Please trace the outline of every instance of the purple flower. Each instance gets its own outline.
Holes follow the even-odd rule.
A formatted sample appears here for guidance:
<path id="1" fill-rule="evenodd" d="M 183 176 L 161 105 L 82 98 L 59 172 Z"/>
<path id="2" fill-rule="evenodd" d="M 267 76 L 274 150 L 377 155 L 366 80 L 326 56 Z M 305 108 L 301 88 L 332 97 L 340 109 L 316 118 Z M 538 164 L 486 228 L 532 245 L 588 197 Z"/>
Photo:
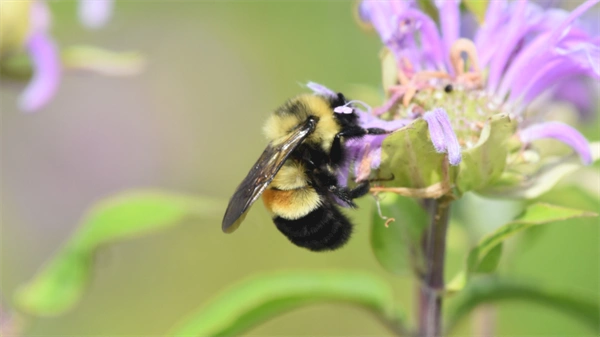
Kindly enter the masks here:
<path id="1" fill-rule="evenodd" d="M 107 23 L 110 18 L 112 14 L 114 4 L 114 0 L 79 0 L 78 13 L 80 21 L 87 27 L 94 29 L 99 28 L 103 26 Z"/>
<path id="2" fill-rule="evenodd" d="M 11 62 L 4 62 L 12 57 L 18 57 L 20 53 L 25 52 L 31 61 L 32 76 L 25 88 L 18 99 L 18 107 L 24 112 L 29 113 L 39 110 L 51 100 L 58 90 L 63 71 L 69 69 L 85 70 L 107 75 L 118 76 L 136 74 L 143 68 L 143 59 L 139 54 L 130 52 L 116 53 L 85 45 L 71 46 L 60 50 L 50 33 L 52 22 L 52 16 L 46 1 L 12 1 L 2 5 L 3 19 L 0 23 L 0 31 L 11 32 L 2 36 L 0 43 L 0 62 L 3 62 L 3 69 L 10 75 Z M 79 13 L 82 23 L 89 28 L 98 28 L 107 22 L 112 12 L 113 0 L 79 0 Z"/>
<path id="3" fill-rule="evenodd" d="M 15 337 L 21 335 L 21 331 L 23 327 L 21 321 L 14 311 L 13 313 L 5 307 L 2 302 L 0 306 L 0 336 L 11 336 Z"/>
<path id="4" fill-rule="evenodd" d="M 368 179 L 372 169 L 378 168 L 381 160 L 381 146 L 387 135 L 367 135 L 358 139 L 349 139 L 344 144 L 346 153 L 345 160 L 338 171 L 338 183 L 343 186 L 347 184 L 352 165 L 353 166 L 354 180 L 359 181 Z M 413 119 L 400 119 L 389 121 L 383 120 L 378 118 L 373 115 L 371 107 L 361 101 L 353 100 L 343 106 L 335 107 L 333 112 L 342 114 L 351 113 L 356 113 L 359 119 L 359 125 L 365 128 L 379 128 L 388 131 L 395 131 L 409 124 Z M 327 97 L 335 97 L 338 95 L 334 91 L 320 84 L 309 82 L 306 86 L 315 94 Z M 366 111 L 360 109 L 365 107 Z"/>
<path id="5" fill-rule="evenodd" d="M 546 9 L 525 0 L 512 2 L 496 0 L 489 3 L 484 22 L 476 31 L 472 31 L 473 41 L 461 36 L 461 17 L 458 0 L 435 1 L 440 14 L 440 29 L 413 1 L 389 2 L 365 0 L 359 6 L 359 16 L 363 23 L 370 24 L 377 32 L 386 48 L 391 51 L 397 65 L 397 84 L 384 88 L 391 99 L 383 107 L 373 109 L 379 114 L 387 111 L 394 118 L 409 118 L 417 111 L 428 122 L 431 139 L 436 152 L 448 153 L 449 164 L 458 165 L 461 160 L 460 152 L 476 146 L 484 123 L 493 115 L 505 114 L 518 121 L 520 139 L 525 146 L 541 138 L 552 138 L 571 146 L 586 164 L 591 160 L 589 145 L 577 130 L 558 123 L 538 123 L 540 117 L 527 113 L 529 104 L 543 94 L 555 91 L 560 84 L 576 77 L 590 77 L 596 79 L 600 78 L 600 36 L 591 34 L 578 23 L 578 18 L 599 1 L 586 0 L 571 12 L 558 9 Z M 578 106 L 582 106 L 580 97 L 563 95 L 564 99 L 573 98 Z M 403 104 L 394 104 L 401 99 Z M 467 25 L 474 26 L 470 20 Z"/>
<path id="6" fill-rule="evenodd" d="M 26 49 L 31 58 L 34 70 L 33 76 L 23 92 L 19 98 L 19 108 L 25 112 L 32 112 L 37 110 L 48 102 L 54 95 L 59 85 L 61 72 L 60 59 L 57 48 L 55 43 L 49 34 L 49 30 L 51 23 L 51 16 L 45 1 L 35 1 L 31 4 L 30 13 L 30 33 L 26 43 Z"/>

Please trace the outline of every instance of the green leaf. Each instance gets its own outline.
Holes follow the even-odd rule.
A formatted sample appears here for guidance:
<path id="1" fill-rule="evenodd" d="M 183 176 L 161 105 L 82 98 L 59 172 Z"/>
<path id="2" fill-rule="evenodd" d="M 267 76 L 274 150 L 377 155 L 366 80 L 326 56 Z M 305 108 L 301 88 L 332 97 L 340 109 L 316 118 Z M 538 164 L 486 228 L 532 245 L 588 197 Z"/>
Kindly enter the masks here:
<path id="1" fill-rule="evenodd" d="M 240 335 L 259 324 L 285 312 L 305 305 L 328 301 L 350 304 L 365 308 L 398 328 L 399 315 L 394 311 L 392 290 L 384 280 L 371 275 L 352 271 L 295 271 L 293 272 L 281 272 L 258 276 L 244 281 L 232 287 L 214 298 L 208 303 L 175 326 L 167 335 L 172 336 L 229 336 Z"/>
<path id="2" fill-rule="evenodd" d="M 484 23 L 485 16 L 487 9 L 488 4 L 488 0 L 463 0 L 462 2 L 468 10 L 474 14 L 480 24 Z"/>
<path id="3" fill-rule="evenodd" d="M 600 324 L 600 308 L 597 302 L 589 300 L 597 298 L 597 296 L 579 296 L 574 294 L 572 289 L 561 291 L 544 288 L 537 284 L 528 284 L 488 278 L 481 278 L 470 282 L 468 286 L 460 294 L 453 298 L 448 310 L 448 316 L 446 334 L 450 333 L 453 328 L 475 308 L 482 304 L 511 300 L 527 301 L 555 309 L 569 315 L 575 319 L 589 326 L 592 331 L 598 333 Z"/>
<path id="4" fill-rule="evenodd" d="M 62 62 L 65 67 L 70 69 L 90 71 L 104 75 L 113 76 L 126 76 L 138 74 L 142 71 L 145 65 L 145 61 L 143 56 L 136 52 L 115 52 L 96 47 L 83 45 L 71 46 L 64 49 L 61 54 Z"/>
<path id="5" fill-rule="evenodd" d="M 90 278 L 95 251 L 101 246 L 115 241 L 134 237 L 168 228 L 187 219 L 213 217 L 220 216 L 222 203 L 208 198 L 154 191 L 132 191 L 103 200 L 93 207 L 84 218 L 79 228 L 53 259 L 27 284 L 19 288 L 15 295 L 15 304 L 22 310 L 33 315 L 57 315 L 71 308 L 81 297 Z"/>
<path id="6" fill-rule="evenodd" d="M 492 182 L 500 177 L 505 168 L 508 151 L 507 144 L 510 138 L 514 133 L 516 129 L 516 125 L 515 121 L 510 119 L 508 115 L 502 114 L 498 114 L 491 117 L 482 131 L 478 143 L 473 147 L 462 152 L 463 158 L 460 164 L 460 169 L 456 182 L 457 188 L 460 194 L 473 190 L 477 191 L 482 189 Z"/>
<path id="7" fill-rule="evenodd" d="M 371 232 L 371 246 L 375 256 L 380 264 L 387 270 L 396 274 L 405 274 L 408 266 L 417 267 L 420 265 L 420 247 L 421 237 L 429 222 L 429 217 L 423 208 L 412 198 L 404 197 L 391 193 L 381 194 L 380 209 L 383 216 L 394 219 L 394 221 L 390 221 L 388 227 L 385 226 L 386 220 L 382 219 L 377 208 L 372 211 Z"/>
<path id="8" fill-rule="evenodd" d="M 499 263 L 501 256 L 502 256 L 503 244 L 499 243 L 492 248 L 485 254 L 481 260 L 471 261 L 469 260 L 466 264 L 472 268 L 469 272 L 484 273 L 491 273 L 495 271 Z M 475 255 L 469 255 L 469 259 L 473 257 L 476 258 L 479 256 Z"/>
<path id="9" fill-rule="evenodd" d="M 469 273 L 478 272 L 493 272 L 496 268 L 501 250 L 498 246 L 502 245 L 505 240 L 512 237 L 518 233 L 534 226 L 557 222 L 573 218 L 597 216 L 597 214 L 591 212 L 567 208 L 541 203 L 537 203 L 527 207 L 523 213 L 514 220 L 496 230 L 482 239 L 471 251 L 467 260 L 467 270 Z"/>

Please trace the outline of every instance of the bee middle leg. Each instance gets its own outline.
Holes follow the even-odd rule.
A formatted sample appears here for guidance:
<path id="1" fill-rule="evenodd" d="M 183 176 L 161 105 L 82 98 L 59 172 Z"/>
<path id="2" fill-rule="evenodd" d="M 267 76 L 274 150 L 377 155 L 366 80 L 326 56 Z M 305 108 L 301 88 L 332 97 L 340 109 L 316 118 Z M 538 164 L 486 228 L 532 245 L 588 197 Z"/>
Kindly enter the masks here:
<path id="1" fill-rule="evenodd" d="M 369 181 L 363 181 L 353 188 L 344 187 L 333 184 L 329 186 L 329 191 L 348 205 L 353 208 L 357 207 L 353 200 L 360 197 L 365 195 L 369 192 L 370 186 Z"/>

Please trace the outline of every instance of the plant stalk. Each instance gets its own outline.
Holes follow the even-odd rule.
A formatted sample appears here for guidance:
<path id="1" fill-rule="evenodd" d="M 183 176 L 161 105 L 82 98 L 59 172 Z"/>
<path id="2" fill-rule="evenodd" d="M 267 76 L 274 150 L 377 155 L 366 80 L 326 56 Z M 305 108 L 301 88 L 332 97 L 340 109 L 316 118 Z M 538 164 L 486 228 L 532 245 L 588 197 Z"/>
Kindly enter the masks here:
<path id="1" fill-rule="evenodd" d="M 425 233 L 422 247 L 423 249 L 424 265 L 425 269 L 420 287 L 419 296 L 419 308 L 418 312 L 419 322 L 419 336 L 424 337 L 438 337 L 442 335 L 442 293 L 444 289 L 444 274 L 446 235 L 449 218 L 450 199 L 426 199 L 424 204 L 430 216 L 431 222 L 429 228 Z"/>

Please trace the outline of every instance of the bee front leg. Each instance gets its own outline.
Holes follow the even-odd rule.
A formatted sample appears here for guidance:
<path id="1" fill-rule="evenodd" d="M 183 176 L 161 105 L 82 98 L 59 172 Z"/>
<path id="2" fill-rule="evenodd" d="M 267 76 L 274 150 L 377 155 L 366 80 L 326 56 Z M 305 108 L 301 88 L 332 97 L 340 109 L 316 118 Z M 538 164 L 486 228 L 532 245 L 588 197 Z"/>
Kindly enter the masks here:
<path id="1" fill-rule="evenodd" d="M 329 157 L 330 159 L 330 163 L 335 165 L 341 163 L 343 160 L 344 148 L 343 150 L 341 139 L 343 138 L 345 139 L 358 138 L 362 137 L 366 135 L 378 135 L 391 133 L 392 132 L 383 129 L 377 128 L 362 128 L 358 126 L 353 126 L 345 129 L 335 135 L 330 151 Z"/>

